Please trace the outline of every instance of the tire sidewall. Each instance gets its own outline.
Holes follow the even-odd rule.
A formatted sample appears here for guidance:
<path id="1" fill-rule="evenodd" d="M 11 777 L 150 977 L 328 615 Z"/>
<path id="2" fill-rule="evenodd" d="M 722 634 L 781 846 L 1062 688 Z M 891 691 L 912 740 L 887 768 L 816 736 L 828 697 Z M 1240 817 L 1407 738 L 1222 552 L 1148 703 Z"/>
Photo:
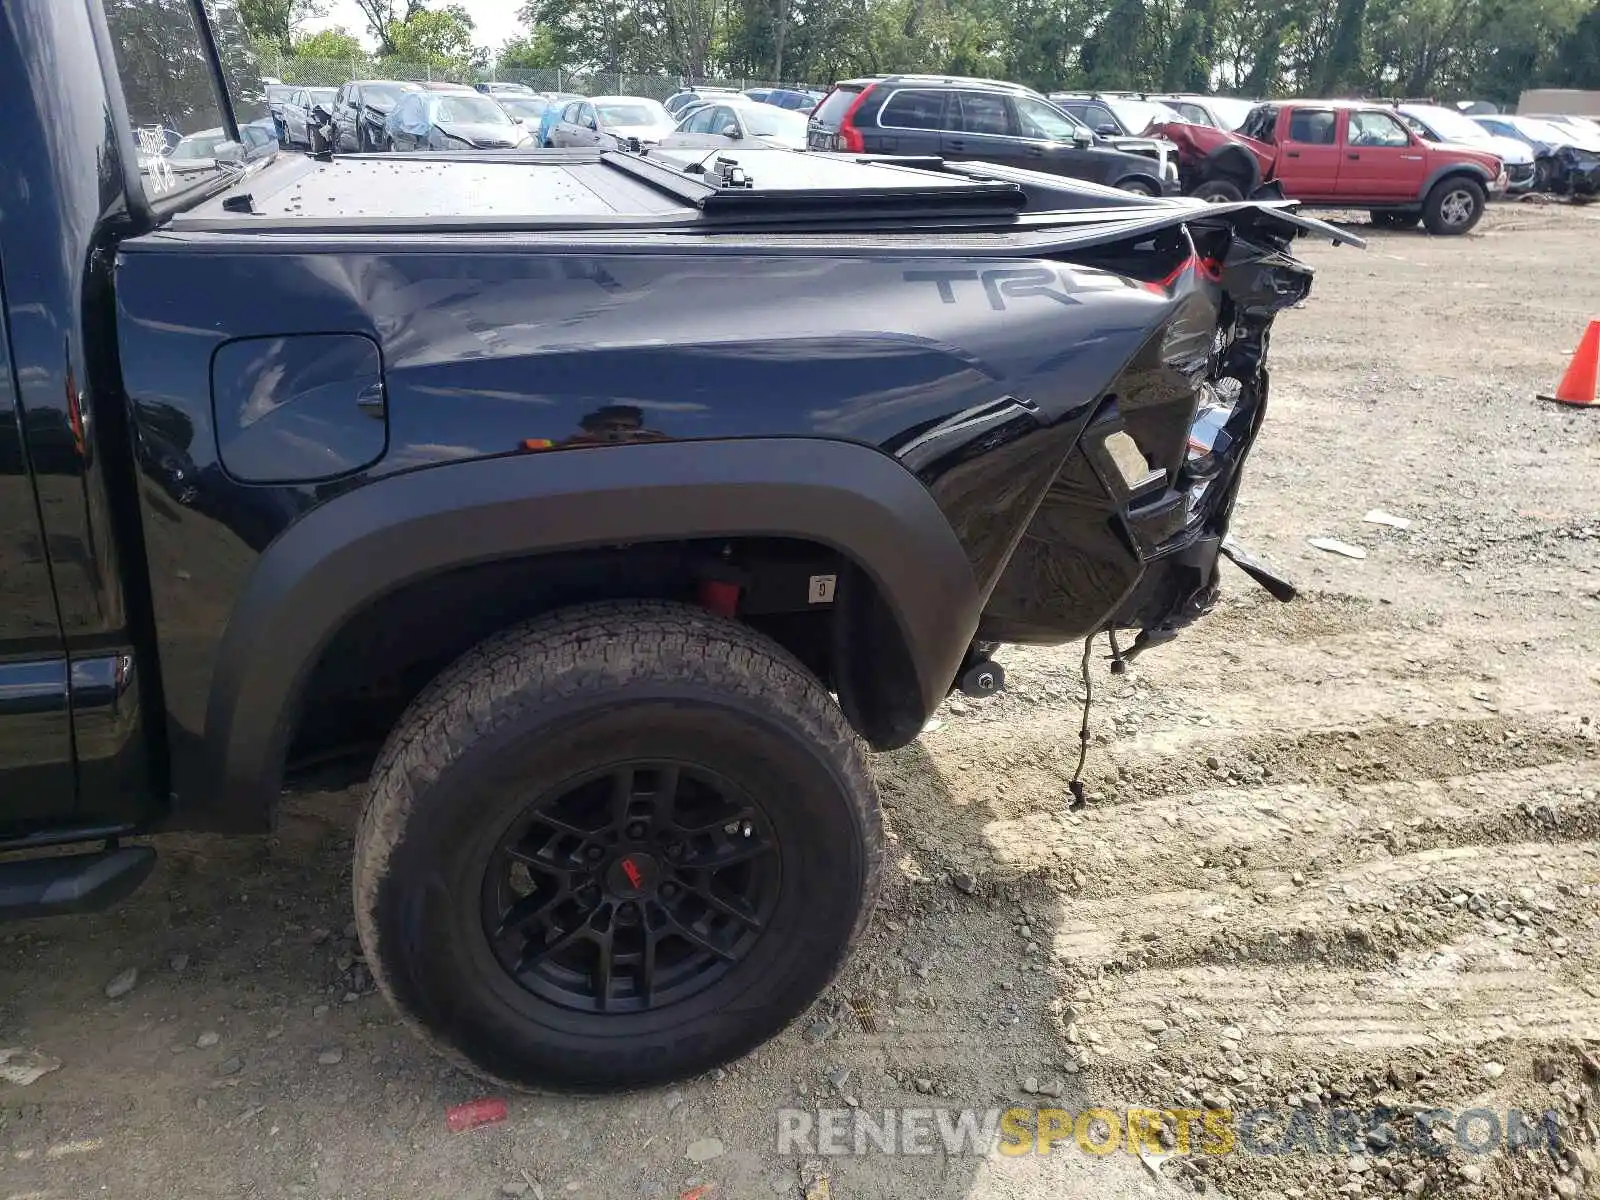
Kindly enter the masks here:
<path id="1" fill-rule="evenodd" d="M 526 1085 L 581 1087 L 636 1085 L 680 1076 L 686 1063 L 730 1058 L 759 1044 L 805 1007 L 826 984 L 844 955 L 866 896 L 865 831 L 842 791 L 849 786 L 819 747 L 772 715 L 735 708 L 699 687 L 680 683 L 632 684 L 616 695 L 592 692 L 524 710 L 458 755 L 414 803 L 376 891 L 372 920 L 380 954 L 400 1005 L 457 1048 L 477 1069 Z M 478 917 L 484 868 L 505 829 L 539 793 L 619 757 L 689 759 L 684 749 L 755 796 L 775 832 L 781 876 L 778 901 L 765 933 L 736 967 L 707 989 L 649 1014 L 587 1014 L 565 1009 L 522 988 L 495 961 Z"/>

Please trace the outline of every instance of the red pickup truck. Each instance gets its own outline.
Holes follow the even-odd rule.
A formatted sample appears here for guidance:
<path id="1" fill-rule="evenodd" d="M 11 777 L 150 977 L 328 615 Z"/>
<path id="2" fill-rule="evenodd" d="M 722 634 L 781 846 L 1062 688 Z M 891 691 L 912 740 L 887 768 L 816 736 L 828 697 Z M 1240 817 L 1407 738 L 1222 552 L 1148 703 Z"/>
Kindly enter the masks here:
<path id="1" fill-rule="evenodd" d="M 1178 145 L 1180 174 L 1185 193 L 1216 202 L 1239 201 L 1264 184 L 1277 184 L 1284 195 L 1312 206 L 1371 209 L 1375 224 L 1404 229 L 1422 221 L 1433 234 L 1464 234 L 1478 223 L 1488 198 L 1506 188 L 1504 164 L 1490 152 L 1423 141 L 1387 106 L 1362 102 L 1295 100 L 1258 104 L 1235 133 L 1201 125 L 1166 123 L 1151 131 Z"/>

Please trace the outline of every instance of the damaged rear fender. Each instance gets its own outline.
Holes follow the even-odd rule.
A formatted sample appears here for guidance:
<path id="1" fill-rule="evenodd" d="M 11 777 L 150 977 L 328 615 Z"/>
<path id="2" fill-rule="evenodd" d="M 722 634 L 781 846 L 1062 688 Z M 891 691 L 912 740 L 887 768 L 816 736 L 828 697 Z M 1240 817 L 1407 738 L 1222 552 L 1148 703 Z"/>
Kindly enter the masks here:
<path id="1" fill-rule="evenodd" d="M 1213 606 L 1217 589 L 1218 566 L 1246 459 L 1264 421 L 1269 389 L 1266 359 L 1272 320 L 1310 294 L 1313 270 L 1289 252 L 1295 237 L 1308 234 L 1359 247 L 1361 240 L 1276 202 L 1213 205 L 1185 214 L 1189 260 L 1181 272 L 1164 276 L 1172 301 L 1137 351 L 1102 393 L 1098 409 L 1046 492 L 986 604 L 978 635 L 985 640 L 1053 643 L 1074 640 L 1108 627 L 1139 630 L 1138 646 L 1165 640 Z M 1073 256 L 1094 264 L 1116 255 L 1125 270 L 1135 269 L 1140 244 Z"/>

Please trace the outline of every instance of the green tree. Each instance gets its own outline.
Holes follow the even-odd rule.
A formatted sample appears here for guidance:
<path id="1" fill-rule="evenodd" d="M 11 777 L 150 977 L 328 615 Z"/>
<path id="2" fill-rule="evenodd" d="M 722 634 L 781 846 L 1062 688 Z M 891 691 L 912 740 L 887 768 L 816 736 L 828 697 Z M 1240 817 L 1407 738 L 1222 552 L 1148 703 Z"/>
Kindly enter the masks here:
<path id="1" fill-rule="evenodd" d="M 1600 90 L 1600 2 L 1577 20 L 1571 31 L 1561 39 L 1546 80 L 1550 85 Z"/>
<path id="2" fill-rule="evenodd" d="M 320 0 L 239 0 L 238 11 L 251 35 L 263 45 L 284 53 L 290 52 L 295 28 L 306 19 L 324 15 L 326 9 Z"/>
<path id="3" fill-rule="evenodd" d="M 558 48 L 546 29 L 540 28 L 525 36 L 508 41 L 502 48 L 495 61 L 499 67 L 508 69 L 541 70 L 564 68 L 567 64 L 563 62 Z"/>
<path id="4" fill-rule="evenodd" d="M 297 57 L 348 61 L 365 59 L 368 55 L 358 39 L 340 26 L 295 38 L 291 44 L 291 53 Z"/>
<path id="5" fill-rule="evenodd" d="M 424 8 L 422 0 L 353 0 L 357 7 L 367 19 L 369 30 L 378 41 L 380 55 L 395 54 L 394 30 Z"/>
<path id="6" fill-rule="evenodd" d="M 458 3 L 438 10 L 415 9 L 403 22 L 391 26 L 389 40 L 395 56 L 403 60 L 448 69 L 460 69 L 487 63 L 487 52 L 473 45 L 475 24 L 467 10 Z"/>

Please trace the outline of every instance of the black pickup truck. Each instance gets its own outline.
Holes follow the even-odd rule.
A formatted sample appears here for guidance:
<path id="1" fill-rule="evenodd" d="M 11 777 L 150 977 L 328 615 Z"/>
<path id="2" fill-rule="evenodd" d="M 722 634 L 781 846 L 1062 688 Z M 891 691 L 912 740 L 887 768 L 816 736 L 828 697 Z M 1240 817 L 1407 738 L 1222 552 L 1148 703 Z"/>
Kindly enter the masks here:
<path id="1" fill-rule="evenodd" d="M 1287 252 L 1297 234 L 1341 235 L 1280 205 L 1162 201 L 999 167 L 756 150 L 686 159 L 628 151 L 246 158 L 238 129 L 265 109 L 226 0 L 7 0 L 0 26 L 0 108 L 7 116 L 0 222 L 0 916 L 63 914 L 119 900 L 146 876 L 155 852 L 139 835 L 177 829 L 264 833 L 286 788 L 337 771 L 369 783 L 353 863 L 356 923 L 374 977 L 415 1030 L 460 1063 L 515 1084 L 605 1089 L 679 1077 L 749 1050 L 813 1002 L 866 922 L 885 854 L 865 750 L 906 745 L 954 687 L 993 688 L 997 642 L 1061 643 L 1118 628 L 1160 642 L 1211 606 L 1242 464 L 1268 400 L 1264 354 L 1273 314 L 1306 296 L 1311 273 Z M 205 162 L 174 171 L 163 151 L 202 130 L 221 130 Z"/>

